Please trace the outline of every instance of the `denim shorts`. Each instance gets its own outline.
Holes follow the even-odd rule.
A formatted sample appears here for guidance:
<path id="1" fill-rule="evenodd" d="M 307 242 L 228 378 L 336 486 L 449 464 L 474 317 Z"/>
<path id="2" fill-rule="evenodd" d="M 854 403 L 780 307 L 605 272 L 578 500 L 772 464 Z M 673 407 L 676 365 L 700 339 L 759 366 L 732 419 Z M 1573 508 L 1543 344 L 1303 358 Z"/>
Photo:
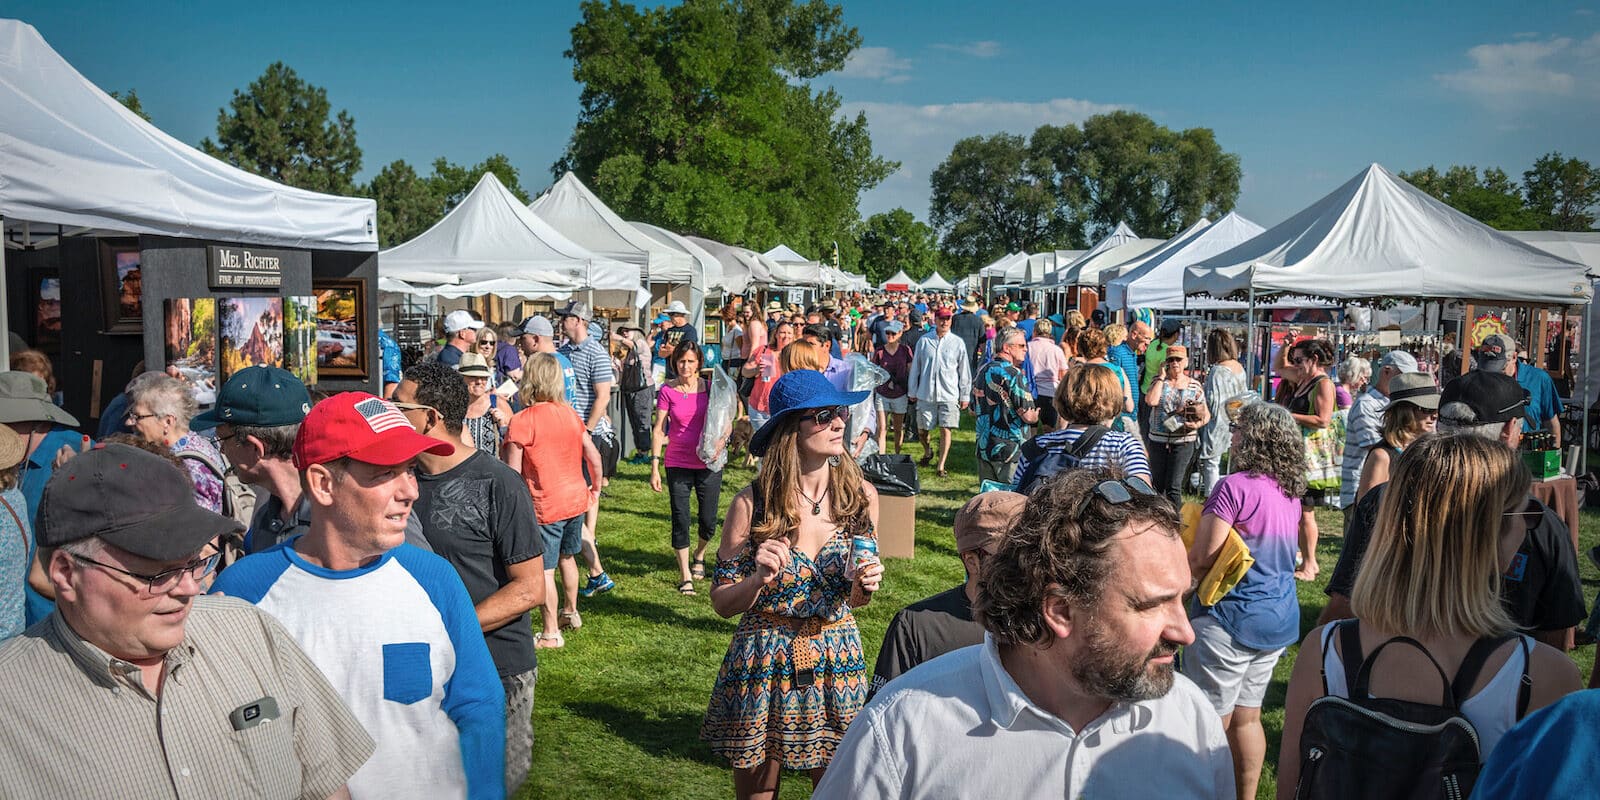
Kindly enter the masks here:
<path id="1" fill-rule="evenodd" d="M 569 519 L 539 526 L 543 545 L 544 570 L 552 570 L 557 568 L 560 557 L 564 555 L 570 556 L 579 553 L 581 549 L 581 534 L 585 515 L 579 514 Z"/>

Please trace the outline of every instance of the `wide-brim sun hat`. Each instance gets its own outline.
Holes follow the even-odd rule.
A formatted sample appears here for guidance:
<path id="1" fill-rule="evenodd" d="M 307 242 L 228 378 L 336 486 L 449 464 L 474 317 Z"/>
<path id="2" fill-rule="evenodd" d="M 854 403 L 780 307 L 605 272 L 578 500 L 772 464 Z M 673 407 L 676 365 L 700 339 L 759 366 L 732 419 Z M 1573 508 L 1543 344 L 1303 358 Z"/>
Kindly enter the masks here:
<path id="1" fill-rule="evenodd" d="M 7 469 L 14 467 L 21 463 L 25 455 L 26 447 L 25 441 L 8 426 L 0 425 L 0 470 Z"/>
<path id="2" fill-rule="evenodd" d="M 683 302 L 679 301 L 672 301 L 665 309 L 664 313 L 670 315 L 688 315 L 689 311 Z"/>
<path id="3" fill-rule="evenodd" d="M 871 391 L 843 392 L 834 387 L 822 373 L 814 370 L 794 370 L 784 374 L 773 386 L 769 395 L 770 417 L 753 436 L 748 447 L 750 454 L 760 457 L 764 455 L 771 438 L 784 418 L 796 412 L 813 409 L 855 405 L 869 396 Z"/>
<path id="4" fill-rule="evenodd" d="M 58 407 L 50 400 L 44 380 L 33 373 L 21 371 L 0 371 L 0 423 L 51 422 L 73 427 L 79 426 L 79 422 L 75 417 Z"/>
<path id="5" fill-rule="evenodd" d="M 1440 389 L 1435 383 L 1432 376 L 1426 373 L 1416 372 L 1393 375 L 1390 380 L 1389 399 L 1391 403 L 1406 402 L 1427 410 L 1439 410 L 1442 393 Z"/>

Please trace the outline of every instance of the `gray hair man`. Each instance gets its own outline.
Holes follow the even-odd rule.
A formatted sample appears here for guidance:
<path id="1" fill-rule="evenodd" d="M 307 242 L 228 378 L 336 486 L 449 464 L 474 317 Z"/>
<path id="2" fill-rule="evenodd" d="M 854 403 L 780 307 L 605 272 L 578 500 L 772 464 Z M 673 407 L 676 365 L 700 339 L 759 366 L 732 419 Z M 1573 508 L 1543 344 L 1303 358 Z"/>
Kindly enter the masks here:
<path id="1" fill-rule="evenodd" d="M 995 797 L 1226 797 L 1234 792 L 1232 757 L 1218 717 L 1198 687 L 1174 670 L 1176 650 L 1194 640 L 1182 599 L 1190 586 L 1190 572 L 1175 510 L 1142 480 L 1123 480 L 1113 471 L 1083 469 L 1064 474 L 1033 492 L 1020 518 L 984 566 L 975 607 L 986 633 L 983 645 L 950 652 L 888 683 L 850 726 L 814 796 L 820 798 L 956 797 L 970 795 L 976 785 Z"/>
<path id="2" fill-rule="evenodd" d="M 1366 392 L 1355 398 L 1347 414 L 1346 429 L 1346 445 L 1341 466 L 1340 506 L 1346 510 L 1346 518 L 1355 504 L 1359 479 L 1369 448 L 1381 441 L 1381 422 L 1383 413 L 1390 402 L 1390 382 L 1395 375 L 1419 372 L 1416 358 L 1403 350 L 1392 350 L 1380 359 L 1378 369 Z"/>
<path id="3" fill-rule="evenodd" d="M 61 467 L 43 492 L 37 540 L 56 596 L 56 611 L 25 634 L 0 645 L 0 695 L 9 723 L 0 727 L 0 797 L 229 797 L 248 787 L 252 796 L 280 798 L 349 798 L 346 782 L 374 752 L 374 743 L 318 669 L 275 618 L 238 599 L 201 596 L 201 581 L 215 569 L 219 556 L 200 556 L 217 537 L 237 531 L 237 522 L 197 506 L 183 472 L 160 456 L 131 446 L 114 444 L 79 455 Z"/>

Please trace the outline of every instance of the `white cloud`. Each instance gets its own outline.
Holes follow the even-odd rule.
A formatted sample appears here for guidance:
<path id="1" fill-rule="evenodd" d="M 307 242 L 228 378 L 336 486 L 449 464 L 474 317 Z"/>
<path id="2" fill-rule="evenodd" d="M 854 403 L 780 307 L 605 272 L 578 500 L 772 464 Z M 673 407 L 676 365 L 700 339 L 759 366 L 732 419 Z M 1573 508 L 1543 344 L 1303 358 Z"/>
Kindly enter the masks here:
<path id="1" fill-rule="evenodd" d="M 1566 37 L 1527 39 L 1512 42 L 1483 44 L 1470 48 L 1465 54 L 1472 64 L 1468 69 L 1435 75 L 1435 79 L 1444 86 L 1476 98 L 1493 107 L 1504 109 L 1530 105 L 1544 100 L 1577 96 L 1594 96 L 1600 81 L 1600 33 L 1581 41 Z"/>
<path id="2" fill-rule="evenodd" d="M 959 53 L 977 58 L 991 58 L 1000 54 L 1001 46 L 998 41 L 988 40 L 982 40 L 966 43 L 940 43 L 932 45 L 936 49 Z"/>
<path id="3" fill-rule="evenodd" d="M 861 210 L 864 216 L 902 206 L 921 219 L 927 220 L 931 173 L 948 155 L 956 142 L 965 137 L 1003 132 L 1027 136 L 1042 124 L 1082 123 L 1087 117 L 1126 107 L 1072 98 L 1058 98 L 1039 102 L 1003 101 L 994 100 L 926 105 L 879 102 L 846 102 L 841 112 L 853 118 L 858 112 L 866 112 L 875 152 L 885 158 L 902 162 L 900 170 L 862 197 Z"/>
<path id="4" fill-rule="evenodd" d="M 880 80 L 886 83 L 902 83 L 910 79 L 910 72 L 913 65 L 911 60 L 898 56 L 891 48 L 879 47 L 861 47 L 856 50 L 846 62 L 839 74 L 844 77 L 873 80 Z"/>

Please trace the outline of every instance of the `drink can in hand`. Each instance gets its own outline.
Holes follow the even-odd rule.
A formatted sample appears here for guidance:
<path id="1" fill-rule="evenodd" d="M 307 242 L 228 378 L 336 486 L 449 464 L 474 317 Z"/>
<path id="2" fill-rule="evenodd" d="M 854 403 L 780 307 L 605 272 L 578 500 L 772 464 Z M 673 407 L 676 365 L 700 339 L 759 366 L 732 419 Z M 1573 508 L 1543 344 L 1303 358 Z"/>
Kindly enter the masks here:
<path id="1" fill-rule="evenodd" d="M 879 563 L 878 546 L 875 536 L 854 535 L 852 539 L 852 562 L 854 569 L 858 571 L 870 564 Z"/>

